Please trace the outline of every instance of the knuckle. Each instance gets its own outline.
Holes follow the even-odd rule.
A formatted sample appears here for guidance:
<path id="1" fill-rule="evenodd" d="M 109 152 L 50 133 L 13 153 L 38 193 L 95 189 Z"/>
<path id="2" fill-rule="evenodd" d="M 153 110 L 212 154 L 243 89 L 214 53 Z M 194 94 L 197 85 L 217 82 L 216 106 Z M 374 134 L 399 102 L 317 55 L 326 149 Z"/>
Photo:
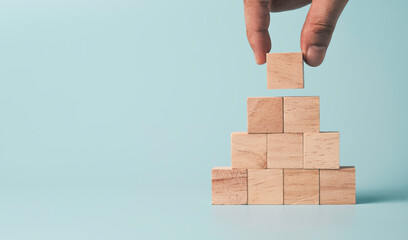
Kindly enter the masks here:
<path id="1" fill-rule="evenodd" d="M 314 20 L 312 20 L 309 25 L 310 30 L 315 33 L 319 35 L 332 35 L 333 31 L 334 33 L 335 25 L 328 22 L 324 20 L 318 19 Z"/>

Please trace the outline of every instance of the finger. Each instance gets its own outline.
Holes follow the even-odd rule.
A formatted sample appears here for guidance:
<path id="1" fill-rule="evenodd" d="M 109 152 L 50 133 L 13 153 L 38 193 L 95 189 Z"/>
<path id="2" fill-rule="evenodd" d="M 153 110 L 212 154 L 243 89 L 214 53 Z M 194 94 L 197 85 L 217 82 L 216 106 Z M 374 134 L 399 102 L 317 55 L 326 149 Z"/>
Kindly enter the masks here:
<path id="1" fill-rule="evenodd" d="M 244 0 L 244 8 L 246 27 L 247 38 L 252 49 L 257 63 L 260 64 L 264 64 L 266 61 L 266 53 L 270 52 L 271 46 L 271 40 L 268 31 L 269 24 L 270 20 L 269 9 L 270 0 Z"/>
<path id="2" fill-rule="evenodd" d="M 323 61 L 338 19 L 348 1 L 349 0 L 313 0 L 302 31 L 301 38 L 301 47 L 305 62 L 311 66 L 319 66 Z"/>

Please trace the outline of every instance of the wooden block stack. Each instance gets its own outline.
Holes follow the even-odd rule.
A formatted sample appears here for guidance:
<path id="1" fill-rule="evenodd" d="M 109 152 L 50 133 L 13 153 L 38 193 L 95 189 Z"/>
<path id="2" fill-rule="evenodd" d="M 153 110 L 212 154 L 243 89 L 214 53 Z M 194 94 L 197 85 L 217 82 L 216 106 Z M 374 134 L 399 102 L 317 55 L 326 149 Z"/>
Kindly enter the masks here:
<path id="1" fill-rule="evenodd" d="M 320 97 L 249 97 L 247 101 L 247 108 L 248 132 L 231 133 L 231 167 L 217 167 L 212 169 L 212 204 L 227 204 L 231 205 L 252 204 L 355 204 L 355 167 L 339 167 L 339 132 L 320 132 Z M 301 53 L 273 53 L 267 55 L 267 76 L 269 89 L 296 88 L 303 88 L 303 62 Z"/>

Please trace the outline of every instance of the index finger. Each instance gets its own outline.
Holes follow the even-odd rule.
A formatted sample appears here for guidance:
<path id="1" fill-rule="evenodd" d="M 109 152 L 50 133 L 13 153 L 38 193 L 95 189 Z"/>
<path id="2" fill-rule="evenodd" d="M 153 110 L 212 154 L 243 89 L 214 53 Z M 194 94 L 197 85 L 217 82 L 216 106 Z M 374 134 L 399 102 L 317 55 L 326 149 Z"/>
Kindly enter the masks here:
<path id="1" fill-rule="evenodd" d="M 254 53 L 257 64 L 264 64 L 266 61 L 266 53 L 270 52 L 271 46 L 271 41 L 268 29 L 270 21 L 270 16 L 269 14 L 270 10 L 269 5 L 271 0 L 244 0 L 244 9 L 246 28 L 247 37 L 250 45 Z"/>

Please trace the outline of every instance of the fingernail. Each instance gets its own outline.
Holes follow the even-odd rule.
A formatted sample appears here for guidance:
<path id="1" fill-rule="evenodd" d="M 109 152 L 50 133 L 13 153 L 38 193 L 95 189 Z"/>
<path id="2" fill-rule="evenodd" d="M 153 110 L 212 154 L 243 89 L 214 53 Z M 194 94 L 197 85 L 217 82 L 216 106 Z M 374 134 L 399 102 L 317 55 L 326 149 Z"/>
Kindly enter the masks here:
<path id="1" fill-rule="evenodd" d="M 266 54 L 258 54 L 254 53 L 254 57 L 257 64 L 260 65 L 264 64 L 266 61 Z"/>
<path id="2" fill-rule="evenodd" d="M 260 60 L 258 59 L 260 58 L 255 55 L 254 57 L 257 64 L 259 64 Z"/>
<path id="3" fill-rule="evenodd" d="M 311 45 L 313 46 L 309 46 L 307 52 L 307 64 L 311 65 L 312 66 L 318 66 L 323 62 L 326 52 L 326 50 L 327 48 L 323 46 L 319 46 Z"/>

